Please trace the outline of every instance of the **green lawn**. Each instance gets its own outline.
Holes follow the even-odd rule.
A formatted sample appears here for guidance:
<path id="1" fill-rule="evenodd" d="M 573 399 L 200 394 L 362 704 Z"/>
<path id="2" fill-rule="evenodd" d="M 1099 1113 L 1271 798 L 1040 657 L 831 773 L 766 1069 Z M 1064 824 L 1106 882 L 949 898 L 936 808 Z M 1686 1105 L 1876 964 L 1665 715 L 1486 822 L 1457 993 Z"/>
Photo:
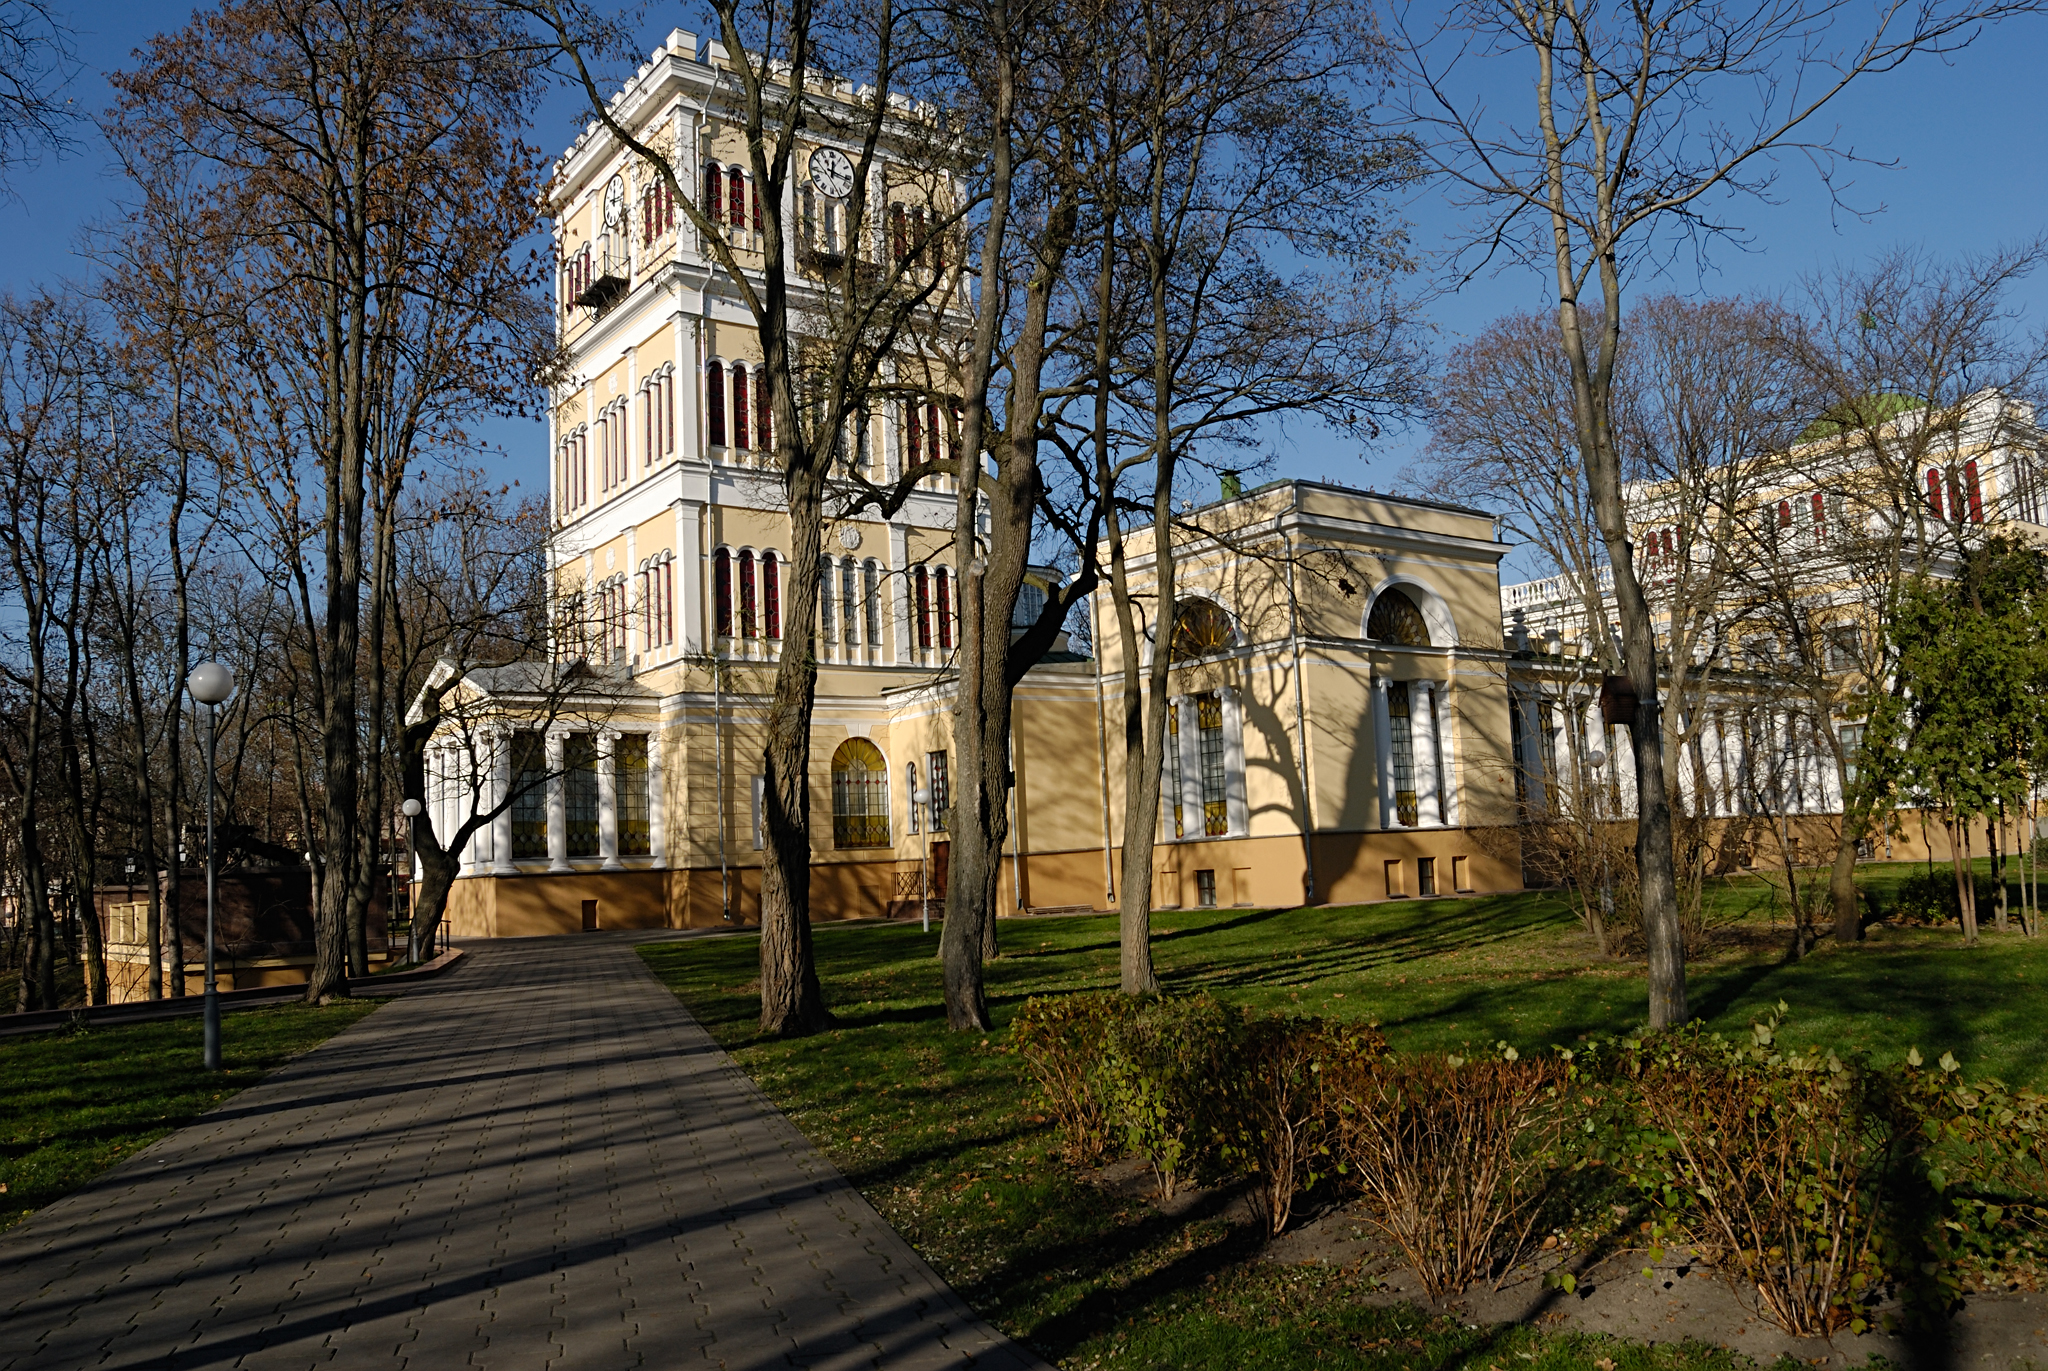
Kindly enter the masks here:
<path id="1" fill-rule="evenodd" d="M 757 943 L 747 935 L 650 945 L 641 954 L 786 1112 L 977 1309 L 1064 1366 L 1298 1366 L 1481 1371 L 1495 1365 L 1707 1368 L 1732 1364 L 1711 1348 L 1647 1350 L 1530 1330 L 1486 1331 L 1347 1299 L 1354 1275 L 1262 1265 L 1240 1235 L 1209 1217 L 1167 1221 L 1143 1203 L 1119 1203 L 1074 1178 L 1060 1162 L 1002 1031 L 1027 995 L 1114 986 L 1117 977 L 1114 921 L 1086 917 L 1003 921 L 1004 955 L 988 969 L 998 1029 L 985 1037 L 945 1031 L 933 936 L 911 927 L 817 928 L 819 971 L 841 1026 L 813 1039 L 784 1043 L 755 1036 Z M 1535 1048 L 1640 1022 L 1645 992 L 1640 965 L 1599 961 L 1564 904 L 1546 895 L 1519 896 L 1287 911 L 1182 911 L 1155 916 L 1155 959 L 1170 990 L 1203 989 L 1260 1006 L 1376 1020 L 1398 1050 L 1505 1040 Z M 2048 943 L 1992 934 L 1971 950 L 1952 931 L 1887 929 L 1865 944 L 1784 961 L 1789 929 L 1771 923 L 1769 890 L 1746 881 L 1715 890 L 1717 908 L 1741 917 L 1723 949 L 1692 968 L 1692 1003 L 1712 1023 L 1738 1029 L 1783 998 L 1794 1008 L 1786 1036 L 1890 1054 L 1951 1050 L 1973 1070 L 2040 1085 L 2034 987 L 2048 980 Z"/>
<path id="2" fill-rule="evenodd" d="M 233 1012 L 223 1019 L 223 1071 L 211 1074 L 202 1068 L 202 1022 L 196 1018 L 0 1039 L 0 1078 L 6 1104 L 0 1114 L 0 1229 L 67 1194 L 256 1081 L 269 1070 L 305 1052 L 374 1010 L 379 1001 L 361 1001 L 317 1009 L 296 1005 Z"/>

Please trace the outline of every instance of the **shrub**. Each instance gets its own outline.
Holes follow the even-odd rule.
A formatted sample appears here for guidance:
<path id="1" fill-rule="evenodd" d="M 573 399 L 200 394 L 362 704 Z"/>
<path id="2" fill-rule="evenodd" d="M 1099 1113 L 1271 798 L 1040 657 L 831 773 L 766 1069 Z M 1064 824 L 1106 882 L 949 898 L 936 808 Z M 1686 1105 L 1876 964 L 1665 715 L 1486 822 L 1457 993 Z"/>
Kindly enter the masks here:
<path id="1" fill-rule="evenodd" d="M 1097 1165 L 1105 1158 L 1122 1130 L 1111 1117 L 1097 1076 L 1109 1028 L 1135 1012 L 1140 1002 L 1116 992 L 1031 998 L 1012 1023 L 1012 1041 L 1036 1079 L 1045 1107 L 1061 1131 L 1063 1156 L 1074 1165 Z"/>
<path id="2" fill-rule="evenodd" d="M 1899 882 L 1889 915 L 1903 923 L 1936 926 L 1960 922 L 1961 914 L 1956 881 L 1952 868 L 1940 865 L 1931 871 L 1924 869 L 1914 871 Z M 1995 898 L 1995 887 L 1988 877 L 1975 876 L 1977 902 L 1980 908 L 1988 908 Z"/>
<path id="3" fill-rule="evenodd" d="M 1740 1042 L 1702 1033 L 1697 1026 L 1660 1037 L 1619 1042 L 1612 1060 L 1602 1065 L 1596 1052 L 1577 1067 L 1591 1078 L 1603 1074 L 1619 1090 L 1586 1096 L 1613 1112 L 1605 1121 L 1588 1117 L 1587 1131 L 1616 1139 L 1611 1159 L 1658 1213 L 1653 1233 L 1682 1240 L 1730 1277 L 1759 1314 L 1795 1336 L 1827 1336 L 1845 1326 L 1862 1331 L 1857 1304 L 1873 1302 L 1884 1279 L 1881 1221 L 1887 1192 L 1910 1154 L 1919 1117 L 1896 1080 L 1834 1053 L 1806 1055 L 1778 1050 L 1776 1014 Z"/>
<path id="4" fill-rule="evenodd" d="M 1121 1127 L 1129 1149 L 1145 1157 L 1155 1172 L 1162 1198 L 1171 1198 L 1185 1172 L 1202 1159 L 1201 1148 L 1212 1139 L 1213 1129 L 1206 1113 L 1213 1103 L 1214 1071 L 1237 1012 L 1206 994 L 1190 997 L 1153 999 L 1107 1024 L 1095 1077 L 1108 1117 Z"/>
<path id="5" fill-rule="evenodd" d="M 1401 1059 L 1371 1081 L 1349 1108 L 1344 1151 L 1363 1192 L 1379 1211 L 1375 1222 L 1406 1257 L 1433 1299 L 1460 1291 L 1514 1260 L 1523 1248 L 1543 1198 L 1549 1143 L 1562 1116 L 1562 1064 L 1519 1060 L 1511 1047 L 1487 1061 L 1432 1055 Z"/>
<path id="6" fill-rule="evenodd" d="M 1385 1039 L 1372 1027 L 1320 1019 L 1244 1013 L 1218 1038 L 1208 1106 L 1221 1162 L 1256 1181 L 1251 1192 L 1254 1210 L 1267 1236 L 1277 1236 L 1289 1222 L 1295 1195 L 1316 1184 L 1338 1166 L 1336 1143 L 1342 1106 L 1366 1094 L 1386 1052 Z"/>

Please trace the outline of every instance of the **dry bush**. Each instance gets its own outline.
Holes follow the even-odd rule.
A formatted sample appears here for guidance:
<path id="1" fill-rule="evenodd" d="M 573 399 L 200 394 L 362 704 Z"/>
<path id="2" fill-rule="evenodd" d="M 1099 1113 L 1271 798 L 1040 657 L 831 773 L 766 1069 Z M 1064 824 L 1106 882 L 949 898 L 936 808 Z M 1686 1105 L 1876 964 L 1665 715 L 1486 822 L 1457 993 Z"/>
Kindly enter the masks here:
<path id="1" fill-rule="evenodd" d="M 1111 1027 L 1136 1011 L 1139 1003 L 1117 992 L 1030 998 L 1011 1027 L 1012 1042 L 1035 1077 L 1043 1103 L 1061 1132 L 1063 1157 L 1072 1164 L 1090 1166 L 1102 1163 L 1121 1131 L 1111 1117 L 1097 1076 L 1103 1042 Z"/>
<path id="2" fill-rule="evenodd" d="M 1138 1002 L 1137 1010 L 1111 1022 L 1095 1054 L 1094 1081 L 1109 1118 L 1121 1129 L 1129 1149 L 1145 1157 L 1153 1168 L 1162 1198 L 1171 1198 L 1186 1172 L 1203 1160 L 1215 1134 L 1211 1118 L 1220 1046 L 1241 1012 L 1204 994 L 1182 998 L 1156 998 Z"/>
<path id="3" fill-rule="evenodd" d="M 1287 1226 L 1296 1194 L 1311 1188 L 1336 1167 L 1342 1106 L 1369 1094 L 1387 1051 L 1385 1039 L 1373 1028 L 1344 1022 L 1246 1013 L 1218 1043 L 1209 1108 L 1224 1165 L 1253 1178 L 1252 1205 L 1267 1236 L 1277 1236 Z"/>
<path id="4" fill-rule="evenodd" d="M 1697 1030 L 1621 1044 L 1617 1079 L 1624 1089 L 1612 1103 L 1637 1126 L 1617 1159 L 1626 1178 L 1661 1210 L 1656 1232 L 1683 1241 L 1729 1277 L 1760 1315 L 1795 1336 L 1827 1336 L 1844 1327 L 1862 1328 L 1857 1305 L 1873 1297 L 1885 1278 L 1881 1250 L 1885 1196 L 1911 1149 L 1918 1118 L 1892 1080 L 1833 1053 L 1806 1056 L 1776 1049 L 1775 1018 L 1753 1026 L 1749 1041 L 1729 1041 Z"/>
<path id="5" fill-rule="evenodd" d="M 1501 1058 L 1477 1060 L 1431 1055 L 1400 1059 L 1373 1080 L 1349 1113 L 1343 1150 L 1364 1194 L 1377 1210 L 1376 1222 L 1414 1268 L 1432 1299 L 1455 1293 L 1513 1263 L 1525 1245 L 1546 1188 L 1548 1158 L 1563 1111 L 1563 1064 L 1520 1060 L 1507 1048 Z"/>

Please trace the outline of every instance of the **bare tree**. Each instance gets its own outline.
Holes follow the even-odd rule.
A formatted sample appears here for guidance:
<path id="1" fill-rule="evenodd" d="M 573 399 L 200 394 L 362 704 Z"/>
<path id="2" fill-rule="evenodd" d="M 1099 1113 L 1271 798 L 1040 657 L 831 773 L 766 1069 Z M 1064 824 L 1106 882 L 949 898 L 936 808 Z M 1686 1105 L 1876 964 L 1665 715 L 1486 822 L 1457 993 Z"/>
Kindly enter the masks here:
<path id="1" fill-rule="evenodd" d="M 1628 524 L 1612 389 L 1620 346 L 1625 282 L 1681 241 L 1700 247 L 1735 230 L 1716 211 L 1729 198 L 1768 194 L 1779 155 L 1802 153 L 1830 174 L 1850 156 L 1817 130 L 1818 118 L 1836 97 L 1865 76 L 1895 69 L 1915 55 L 1950 52 L 1967 44 L 1986 22 L 2037 9 L 2032 0 L 1886 0 L 1867 21 L 1855 22 L 1843 0 L 1604 8 L 1581 0 L 1468 0 L 1428 26 L 1402 24 L 1409 54 L 1410 110 L 1437 166 L 1479 218 L 1462 260 L 1471 271 L 1501 259 L 1536 268 L 1552 281 L 1572 384 L 1574 432 L 1593 514 L 1614 580 L 1624 671 L 1636 701 L 1631 729 L 1638 780 L 1638 857 L 1650 951 L 1650 1023 L 1672 1026 L 1687 1018 L 1654 626 Z M 1520 119 L 1496 117 L 1487 96 L 1501 88 L 1489 63 L 1529 62 L 1528 114 Z"/>
<path id="2" fill-rule="evenodd" d="M 1119 889 L 1122 987 L 1131 994 L 1157 990 L 1149 949 L 1152 864 L 1178 603 L 1177 509 L 1187 462 L 1250 441 L 1258 421 L 1287 413 L 1365 429 L 1417 399 L 1405 311 L 1387 285 L 1401 263 L 1381 199 L 1414 168 L 1405 143 L 1377 135 L 1351 101 L 1352 82 L 1368 86 L 1385 61 L 1370 14 L 1345 0 L 1251 0 L 1189 5 L 1168 0 L 1106 6 L 1098 22 L 1116 35 L 1088 90 L 1089 143 L 1083 151 L 1090 223 L 1072 298 L 1073 321 L 1061 377 L 1061 445 L 1093 512 L 1082 556 L 1095 566 L 1094 527 L 1103 532 L 1100 568 L 1117 621 L 1095 631 L 1116 636 L 1123 666 L 1119 715 L 1127 758 Z M 1130 577 L 1130 530 L 1146 526 L 1151 573 L 1143 588 Z M 1149 632 L 1137 601 L 1157 597 Z M 1278 263 L 1304 261 L 1290 277 Z"/>
<path id="3" fill-rule="evenodd" d="M 394 0 L 295 0 L 288 4 L 233 3 L 144 48 L 138 70 L 118 76 L 114 136 L 153 155 L 143 175 L 191 187 L 179 202 L 197 211 L 191 266 L 238 285 L 238 296 L 195 331 L 215 421 L 284 551 L 317 541 L 318 559 L 294 558 L 294 592 L 313 656 L 311 703 L 320 720 L 319 895 L 311 1002 L 346 995 L 349 932 L 369 899 L 375 823 L 363 823 L 363 638 L 375 663 L 379 589 L 389 584 L 364 529 L 421 448 L 456 437 L 469 415 L 518 403 L 534 375 L 540 263 L 515 259 L 512 246 L 531 223 L 537 188 L 534 154 L 516 139 L 533 86 L 531 70 L 492 12 L 460 4 L 404 4 Z M 361 602 L 367 582 L 374 603 L 367 627 Z"/>
<path id="4" fill-rule="evenodd" d="M 61 93 L 76 65 L 70 29 L 58 18 L 56 8 L 45 0 L 0 0 L 0 178 L 13 168 L 32 161 L 42 149 L 64 150 L 71 142 L 67 129 L 72 117 L 71 103 Z"/>

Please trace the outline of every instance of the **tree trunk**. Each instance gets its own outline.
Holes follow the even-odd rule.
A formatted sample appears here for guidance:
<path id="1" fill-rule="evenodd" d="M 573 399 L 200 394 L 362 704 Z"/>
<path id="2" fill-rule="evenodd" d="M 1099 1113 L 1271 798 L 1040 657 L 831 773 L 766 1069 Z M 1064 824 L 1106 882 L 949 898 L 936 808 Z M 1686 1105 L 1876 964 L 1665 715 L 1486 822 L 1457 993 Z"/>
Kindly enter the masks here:
<path id="1" fill-rule="evenodd" d="M 1987 813 L 1987 835 L 1991 873 L 1994 885 L 1994 922 L 1996 930 L 2002 933 L 2009 930 L 2007 891 L 2002 836 L 2006 818 L 2005 806 L 2002 799 L 1997 803 L 1995 819 Z"/>
<path id="2" fill-rule="evenodd" d="M 1003 656 L 987 638 L 986 597 L 988 578 L 967 532 L 958 535 L 962 575 L 958 582 L 961 619 L 961 657 L 957 683 L 954 736 L 960 782 L 951 841 L 949 878 L 940 947 L 948 1025 L 955 1030 L 986 1030 L 991 1027 L 983 981 L 984 928 L 992 928 L 1000 889 L 1002 846 L 1007 831 L 1009 692 L 1000 688 Z M 963 506 L 972 509 L 972 486 L 963 472 Z M 992 691 L 987 674 L 992 663 L 999 676 Z"/>
<path id="3" fill-rule="evenodd" d="M 1974 945 L 1977 940 L 1973 885 L 1967 865 L 1968 859 L 1963 845 L 1966 821 L 1956 816 L 1944 816 L 1944 827 L 1950 840 L 1952 867 L 1959 905 L 1959 914 L 1966 945 Z"/>
<path id="4" fill-rule="evenodd" d="M 1862 939 L 1862 927 L 1857 888 L 1854 878 L 1858 844 L 1857 828 L 1846 811 L 1830 874 L 1830 893 L 1834 917 L 1834 939 L 1842 946 Z"/>
<path id="5" fill-rule="evenodd" d="M 792 545 L 784 613 L 783 653 L 777 669 L 766 729 L 764 801 L 766 837 L 760 907 L 760 1032 L 781 1037 L 809 1035 L 832 1025 L 815 967 L 809 914 L 811 845 L 810 724 L 818 669 L 814 646 L 822 545 L 823 477 L 808 463 L 790 468 L 786 477 Z M 771 385 L 775 393 L 777 433 L 793 434 L 798 412 L 788 400 L 787 376 L 777 378 L 771 361 Z"/>

